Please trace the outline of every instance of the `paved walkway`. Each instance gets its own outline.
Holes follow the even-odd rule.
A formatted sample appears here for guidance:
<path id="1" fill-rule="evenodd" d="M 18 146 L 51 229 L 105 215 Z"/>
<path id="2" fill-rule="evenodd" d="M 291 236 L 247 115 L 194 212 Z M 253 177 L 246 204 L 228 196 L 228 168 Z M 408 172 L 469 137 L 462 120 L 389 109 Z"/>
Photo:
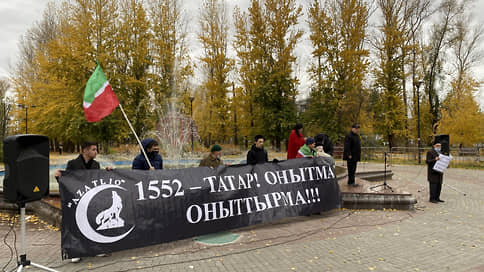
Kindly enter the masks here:
<path id="1" fill-rule="evenodd" d="M 394 177 L 390 185 L 414 193 L 418 200 L 415 211 L 336 210 L 317 216 L 292 218 L 273 223 L 235 230 L 242 237 L 235 243 L 223 246 L 206 246 L 190 239 L 138 249 L 116 252 L 107 257 L 86 258 L 76 265 L 60 259 L 60 231 L 54 230 L 32 217 L 27 226 L 27 257 L 35 262 L 64 271 L 84 271 L 90 269 L 98 271 L 468 271 L 484 271 L 484 171 L 457 169 L 448 169 L 444 177 L 444 182 L 463 192 L 466 196 L 444 186 L 442 196 L 446 202 L 442 204 L 428 203 L 428 185 L 426 181 L 426 168 L 422 166 L 393 166 Z M 8 214 L 2 213 L 0 217 L 0 233 L 2 238 L 8 230 Z M 0 248 L 0 265 L 4 266 L 9 259 L 10 250 L 3 244 Z M 377 164 L 359 164 L 358 171 L 381 170 L 382 166 Z M 13 236 L 9 235 L 6 242 L 13 243 Z M 16 265 L 10 264 L 7 271 L 14 269 Z M 32 267 L 26 271 L 38 271 Z M 19 235 L 18 224 L 15 229 Z"/>

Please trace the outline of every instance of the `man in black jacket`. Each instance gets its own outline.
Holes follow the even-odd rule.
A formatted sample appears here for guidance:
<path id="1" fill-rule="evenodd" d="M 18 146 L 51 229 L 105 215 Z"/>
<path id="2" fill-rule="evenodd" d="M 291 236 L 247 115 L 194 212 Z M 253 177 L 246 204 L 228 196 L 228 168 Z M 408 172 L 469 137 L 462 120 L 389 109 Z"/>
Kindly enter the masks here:
<path id="1" fill-rule="evenodd" d="M 73 170 L 85 170 L 100 169 L 100 165 L 95 159 L 98 153 L 97 148 L 97 143 L 93 142 L 86 142 L 81 145 L 82 153 L 75 159 L 69 160 L 67 164 L 66 171 Z M 55 177 L 57 178 L 61 177 L 62 173 L 59 169 L 55 173 Z M 70 262 L 78 263 L 82 258 L 72 258 Z M 96 256 L 102 257 L 107 255 L 106 254 L 100 254 Z M 112 167 L 106 167 L 106 170 L 112 170 Z"/>
<path id="2" fill-rule="evenodd" d="M 97 143 L 91 142 L 86 142 L 81 145 L 82 153 L 75 159 L 68 161 L 67 165 L 66 170 L 71 170 L 92 169 L 100 169 L 100 165 L 95 159 L 97 155 L 98 152 L 97 147 Z"/>
<path id="3" fill-rule="evenodd" d="M 361 153 L 361 144 L 359 132 L 361 127 L 357 124 L 353 124 L 352 128 L 350 132 L 346 134 L 344 142 L 344 147 L 343 160 L 347 160 L 348 178 L 348 185 L 357 187 L 359 185 L 355 183 L 355 175 L 357 166 L 357 162 L 360 161 Z"/>
<path id="4" fill-rule="evenodd" d="M 436 139 L 433 144 L 432 149 L 427 152 L 426 158 L 426 162 L 428 166 L 428 172 L 427 176 L 429 183 L 430 188 L 429 193 L 430 193 L 430 197 L 429 201 L 433 203 L 444 202 L 444 201 L 440 199 L 440 195 L 442 186 L 443 177 L 443 173 L 433 170 L 435 163 L 440 159 L 439 156 L 441 145 L 440 140 Z"/>
<path id="5" fill-rule="evenodd" d="M 267 151 L 263 148 L 264 140 L 263 136 L 261 135 L 256 135 L 255 138 L 255 142 L 251 149 L 248 151 L 247 156 L 247 164 L 250 164 L 255 165 L 255 164 L 268 162 L 268 156 Z"/>
<path id="6" fill-rule="evenodd" d="M 97 155 L 97 143 L 93 142 L 86 142 L 81 145 L 82 152 L 76 159 L 70 160 L 67 163 L 66 171 L 71 170 L 80 170 L 87 169 L 85 170 L 96 169 L 100 169 L 100 165 L 95 159 Z M 55 173 L 55 177 L 59 177 L 63 174 L 59 169 Z M 106 167 L 106 170 L 111 170 L 111 167 Z"/>

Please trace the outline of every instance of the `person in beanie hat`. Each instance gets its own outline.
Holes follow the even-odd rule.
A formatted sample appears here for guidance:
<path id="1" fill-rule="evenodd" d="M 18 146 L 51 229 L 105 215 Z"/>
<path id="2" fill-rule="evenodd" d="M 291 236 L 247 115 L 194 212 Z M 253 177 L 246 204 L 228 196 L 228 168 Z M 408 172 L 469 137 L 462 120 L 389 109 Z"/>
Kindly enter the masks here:
<path id="1" fill-rule="evenodd" d="M 432 149 L 427 152 L 426 158 L 426 162 L 428 166 L 428 170 L 427 177 L 429 184 L 430 188 L 429 193 L 430 195 L 429 200 L 431 203 L 435 203 L 444 202 L 444 201 L 440 199 L 440 195 L 442 186 L 443 178 L 443 173 L 433 170 L 435 163 L 440 159 L 439 157 L 441 146 L 440 140 L 436 139 L 433 143 Z"/>
<path id="2" fill-rule="evenodd" d="M 343 160 L 347 160 L 348 178 L 348 186 L 359 186 L 355 182 L 355 175 L 357 166 L 357 162 L 360 161 L 361 153 L 361 144 L 359 132 L 360 131 L 360 127 L 357 123 L 353 124 L 350 132 L 346 134 L 344 141 L 344 145 Z"/>
<path id="3" fill-rule="evenodd" d="M 222 154 L 222 149 L 220 145 L 216 144 L 212 146 L 212 147 L 209 154 L 203 159 L 201 160 L 199 165 L 200 167 L 204 166 L 214 168 L 218 167 L 218 166 L 223 164 L 223 162 L 220 158 Z"/>
<path id="4" fill-rule="evenodd" d="M 316 144 L 315 139 L 311 137 L 307 137 L 307 138 L 304 145 L 300 148 L 296 157 L 296 158 L 307 157 L 316 157 L 317 155 L 317 153 L 315 149 Z"/>

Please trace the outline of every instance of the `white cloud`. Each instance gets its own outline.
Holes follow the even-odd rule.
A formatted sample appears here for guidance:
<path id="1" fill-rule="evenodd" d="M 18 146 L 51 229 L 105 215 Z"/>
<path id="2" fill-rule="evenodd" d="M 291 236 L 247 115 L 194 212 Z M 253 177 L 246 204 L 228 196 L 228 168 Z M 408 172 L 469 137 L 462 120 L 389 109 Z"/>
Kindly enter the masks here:
<path id="1" fill-rule="evenodd" d="M 4 77 L 9 75 L 10 67 L 14 65 L 18 57 L 18 42 L 21 36 L 37 21 L 41 19 L 44 9 L 49 1 L 45 0 L 12 0 L 10 1 L 2 1 L 0 4 L 0 26 L 1 24 L 0 33 L 1 40 L 0 43 L 0 77 Z"/>

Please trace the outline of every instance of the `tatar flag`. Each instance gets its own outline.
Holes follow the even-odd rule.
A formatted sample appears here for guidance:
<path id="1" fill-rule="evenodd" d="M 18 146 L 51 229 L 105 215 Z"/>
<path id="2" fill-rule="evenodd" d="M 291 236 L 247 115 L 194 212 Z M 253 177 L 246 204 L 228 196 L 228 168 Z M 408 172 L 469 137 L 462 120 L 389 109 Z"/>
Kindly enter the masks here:
<path id="1" fill-rule="evenodd" d="M 90 122 L 97 122 L 112 113 L 115 108 L 120 104 L 115 94 L 99 64 L 98 64 L 94 72 L 89 79 L 86 85 L 83 101 L 83 106 L 85 114 L 86 119 Z"/>

